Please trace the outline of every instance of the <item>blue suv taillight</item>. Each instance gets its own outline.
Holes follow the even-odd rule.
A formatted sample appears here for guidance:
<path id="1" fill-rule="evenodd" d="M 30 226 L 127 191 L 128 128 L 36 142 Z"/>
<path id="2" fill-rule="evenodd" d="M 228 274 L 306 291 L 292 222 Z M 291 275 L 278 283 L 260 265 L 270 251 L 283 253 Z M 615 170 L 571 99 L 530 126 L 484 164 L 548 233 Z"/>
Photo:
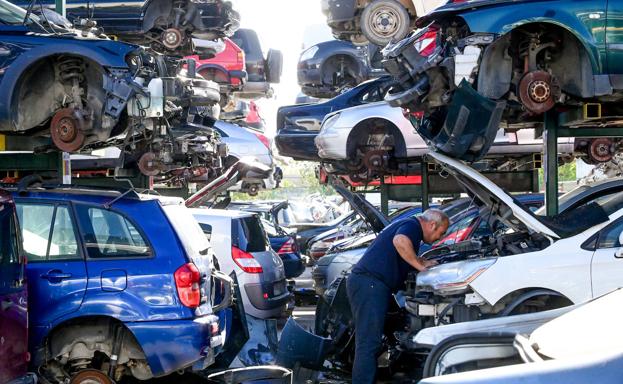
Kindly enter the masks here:
<path id="1" fill-rule="evenodd" d="M 177 269 L 174 275 L 176 285 L 179 298 L 183 305 L 192 308 L 196 308 L 200 305 L 201 299 L 201 291 L 200 287 L 201 279 L 201 275 L 196 266 L 192 263 L 188 263 Z"/>

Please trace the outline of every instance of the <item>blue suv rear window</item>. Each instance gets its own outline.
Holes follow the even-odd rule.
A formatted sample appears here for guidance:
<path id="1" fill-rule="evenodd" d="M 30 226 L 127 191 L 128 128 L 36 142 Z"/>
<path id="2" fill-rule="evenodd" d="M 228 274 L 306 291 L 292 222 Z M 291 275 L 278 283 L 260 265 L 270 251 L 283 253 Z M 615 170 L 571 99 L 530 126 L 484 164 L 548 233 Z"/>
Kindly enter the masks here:
<path id="1" fill-rule="evenodd" d="M 95 207 L 85 206 L 77 206 L 77 211 L 83 234 L 86 249 L 90 258 L 132 257 L 151 256 L 152 252 L 147 242 L 138 230 L 127 218 L 116 212 Z"/>

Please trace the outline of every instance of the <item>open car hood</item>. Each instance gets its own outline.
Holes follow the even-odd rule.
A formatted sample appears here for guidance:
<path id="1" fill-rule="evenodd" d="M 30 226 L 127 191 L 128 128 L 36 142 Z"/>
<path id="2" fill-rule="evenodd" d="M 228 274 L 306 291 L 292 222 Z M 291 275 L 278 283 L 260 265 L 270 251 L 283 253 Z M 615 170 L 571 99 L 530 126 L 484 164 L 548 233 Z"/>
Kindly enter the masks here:
<path id="1" fill-rule="evenodd" d="M 551 228 L 540 221 L 529 209 L 525 207 L 501 188 L 484 176 L 469 166 L 462 162 L 436 152 L 430 152 L 429 156 L 433 159 L 455 178 L 462 187 L 475 196 L 485 205 L 491 208 L 491 213 L 497 216 L 505 225 L 516 230 L 526 229 L 531 232 L 536 232 L 557 239 L 561 237 Z"/>
<path id="2" fill-rule="evenodd" d="M 362 196 L 351 192 L 346 187 L 335 181 L 332 185 L 337 192 L 347 200 L 352 207 L 370 226 L 374 232 L 379 233 L 389 224 L 389 220 L 384 215 Z"/>

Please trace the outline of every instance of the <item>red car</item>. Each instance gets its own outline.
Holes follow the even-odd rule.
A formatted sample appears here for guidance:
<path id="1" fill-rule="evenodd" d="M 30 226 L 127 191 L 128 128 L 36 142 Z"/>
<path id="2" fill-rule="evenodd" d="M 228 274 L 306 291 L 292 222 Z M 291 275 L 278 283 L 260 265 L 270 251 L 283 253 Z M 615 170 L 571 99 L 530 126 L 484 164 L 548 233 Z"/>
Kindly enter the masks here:
<path id="1" fill-rule="evenodd" d="M 241 91 L 247 79 L 247 75 L 245 63 L 245 54 L 243 50 L 231 40 L 227 38 L 224 39 L 225 45 L 225 49 L 214 57 L 210 59 L 200 60 L 198 55 L 188 56 L 187 59 L 193 58 L 196 63 L 197 72 L 206 79 L 214 81 L 219 84 L 222 104 L 226 104 L 229 100 L 228 97 L 234 92 Z"/>

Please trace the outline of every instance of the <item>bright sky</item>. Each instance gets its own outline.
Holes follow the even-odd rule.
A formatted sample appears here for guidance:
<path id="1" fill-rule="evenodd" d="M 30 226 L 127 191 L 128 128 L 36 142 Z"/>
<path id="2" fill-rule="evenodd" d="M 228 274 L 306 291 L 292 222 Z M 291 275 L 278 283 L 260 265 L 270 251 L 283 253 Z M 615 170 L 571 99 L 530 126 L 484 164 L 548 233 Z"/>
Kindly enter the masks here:
<path id="1" fill-rule="evenodd" d="M 258 103 L 261 113 L 267 124 L 266 132 L 271 138 L 275 130 L 276 111 L 279 106 L 293 104 L 300 89 L 297 83 L 297 62 L 303 46 L 305 31 L 310 28 L 319 29 L 314 43 L 330 39 L 330 32 L 326 24 L 326 17 L 321 13 L 320 0 L 234 0 L 235 7 L 241 14 L 241 27 L 253 29 L 257 32 L 265 53 L 271 48 L 281 50 L 284 56 L 284 62 L 283 73 L 280 84 L 273 85 L 276 96 L 271 100 L 260 100 Z"/>

